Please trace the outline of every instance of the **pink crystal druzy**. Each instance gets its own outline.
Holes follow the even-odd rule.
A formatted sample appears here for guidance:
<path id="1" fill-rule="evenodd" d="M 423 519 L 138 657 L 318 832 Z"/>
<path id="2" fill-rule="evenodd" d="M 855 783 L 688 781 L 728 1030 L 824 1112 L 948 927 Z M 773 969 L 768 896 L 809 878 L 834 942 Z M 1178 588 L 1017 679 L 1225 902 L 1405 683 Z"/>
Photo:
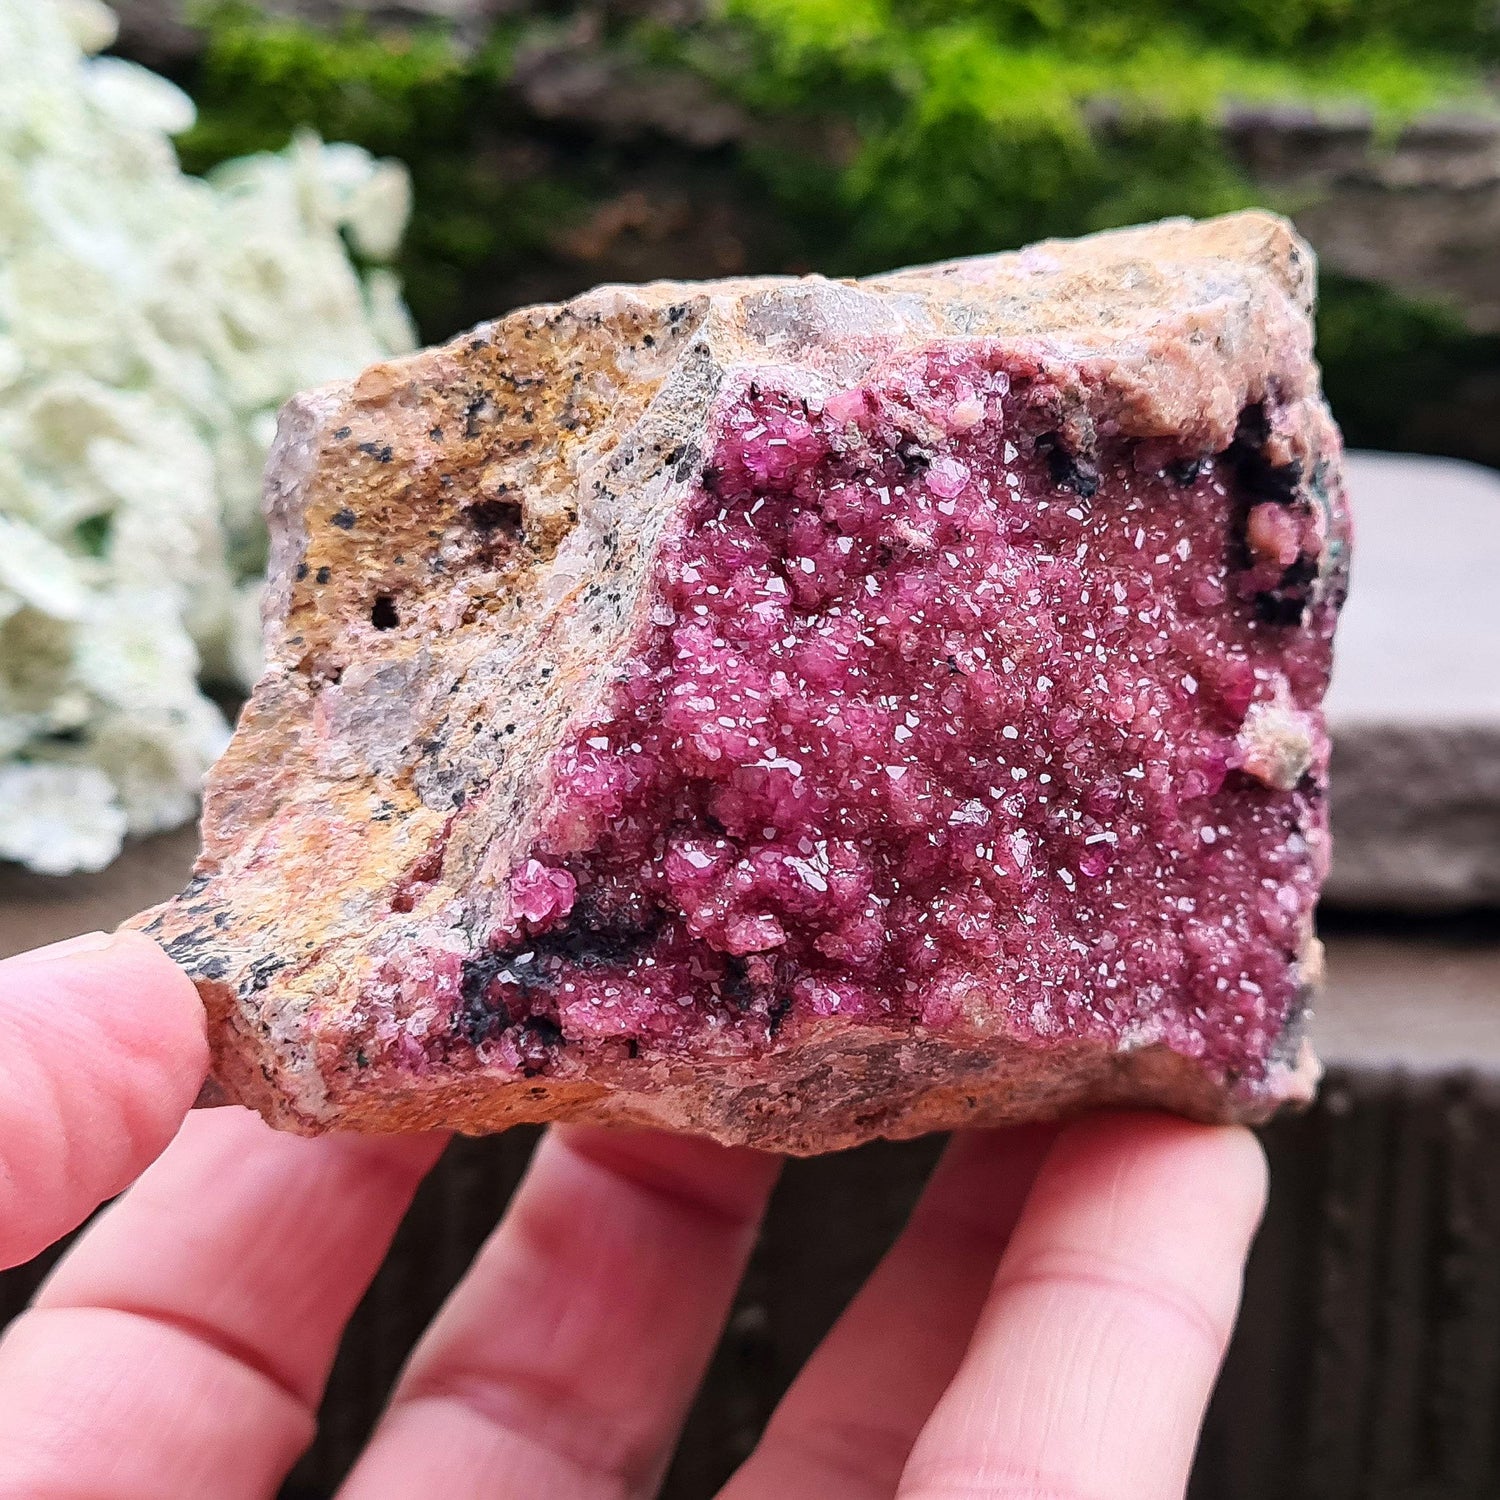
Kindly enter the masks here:
<path id="1" fill-rule="evenodd" d="M 1327 507 L 1290 504 L 1301 474 L 1279 470 L 1264 454 L 1275 413 L 1247 408 L 1232 448 L 1218 454 L 1055 431 L 1053 391 L 1014 357 L 974 347 L 927 355 L 815 404 L 762 380 L 725 398 L 696 499 L 663 552 L 651 611 L 607 705 L 559 754 L 553 814 L 512 883 L 512 922 L 466 987 L 467 1024 L 477 1039 L 539 1016 L 561 1036 L 686 1045 L 706 1027 L 770 1036 L 797 1014 L 971 1025 L 988 1010 L 1013 1037 L 1164 1042 L 1228 1082 L 1263 1068 L 1298 1001 L 1296 964 L 1324 863 L 1324 739 L 1313 713 L 1326 685 L 1336 597 L 1308 594 L 1332 547 Z M 1279 759 L 1246 731 L 1269 714 Z"/>

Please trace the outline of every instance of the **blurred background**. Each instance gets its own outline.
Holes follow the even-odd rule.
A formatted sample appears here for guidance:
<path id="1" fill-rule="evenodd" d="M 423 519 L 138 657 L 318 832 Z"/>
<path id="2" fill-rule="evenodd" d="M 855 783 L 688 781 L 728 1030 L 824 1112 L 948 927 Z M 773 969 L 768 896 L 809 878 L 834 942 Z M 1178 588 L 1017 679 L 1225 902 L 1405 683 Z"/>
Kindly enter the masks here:
<path id="1" fill-rule="evenodd" d="M 179 887 L 192 860 L 195 790 L 256 667 L 255 597 L 265 554 L 255 484 L 278 404 L 294 391 L 531 301 L 565 297 L 601 281 L 810 271 L 850 275 L 1160 217 L 1264 205 L 1291 215 L 1321 255 L 1319 347 L 1328 393 L 1348 439 L 1359 547 L 1333 696 L 1337 859 L 1323 922 L 1333 977 L 1317 1030 L 1331 1078 L 1315 1111 L 1269 1130 L 1275 1187 L 1241 1326 L 1201 1455 L 1196 1492 L 1207 1500 L 1472 1500 L 1500 1495 L 1500 384 L 1500 6 L 1493 0 L 521 0 L 230 0 L 0 0 L 0 954 L 117 920 Z M 796 1166 L 789 1174 L 667 1491 L 676 1500 L 706 1495 L 748 1448 L 790 1374 L 898 1225 L 937 1144 L 919 1141 Z M 532 1141 L 521 1133 L 456 1148 L 425 1192 L 340 1357 L 319 1442 L 287 1495 L 326 1496 L 373 1414 L 406 1346 L 497 1215 Z M 0 1278 L 0 1321 L 28 1295 L 42 1265 Z"/>
<path id="2" fill-rule="evenodd" d="M 434 341 L 519 303 L 564 297 L 600 281 L 804 270 L 851 275 L 1181 213 L 1203 215 L 1259 203 L 1290 212 L 1323 255 L 1321 350 L 1329 391 L 1352 443 L 1500 462 L 1500 98 L 1491 85 L 1500 53 L 1500 20 L 1490 0 L 727 0 L 405 0 L 289 0 L 204 6 L 185 0 L 124 0 L 117 51 L 166 72 L 195 99 L 198 122 L 177 139 L 185 167 L 200 172 L 232 156 L 284 147 L 298 126 L 402 160 L 412 172 L 415 212 L 396 265 L 423 341 Z"/>

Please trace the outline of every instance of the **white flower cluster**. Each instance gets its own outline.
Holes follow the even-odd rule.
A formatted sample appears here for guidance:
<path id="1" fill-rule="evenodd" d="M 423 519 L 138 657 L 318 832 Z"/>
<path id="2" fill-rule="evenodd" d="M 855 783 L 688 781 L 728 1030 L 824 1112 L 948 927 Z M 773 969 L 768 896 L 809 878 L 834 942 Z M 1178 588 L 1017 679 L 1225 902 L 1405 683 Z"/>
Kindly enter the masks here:
<path id="1" fill-rule="evenodd" d="M 227 738 L 226 720 L 199 684 L 247 685 L 257 670 L 256 578 L 263 561 L 258 481 L 280 403 L 296 390 L 347 375 L 414 340 L 390 273 L 357 274 L 344 242 L 372 261 L 394 253 L 410 208 L 405 170 L 355 149 L 301 137 L 284 152 L 231 162 L 204 180 L 182 174 L 170 138 L 193 122 L 193 104 L 171 84 L 123 60 L 90 56 L 112 40 L 113 15 L 95 0 L 0 0 L 0 856 L 50 874 L 102 868 L 127 836 L 176 827 L 194 814 L 201 776 Z"/>

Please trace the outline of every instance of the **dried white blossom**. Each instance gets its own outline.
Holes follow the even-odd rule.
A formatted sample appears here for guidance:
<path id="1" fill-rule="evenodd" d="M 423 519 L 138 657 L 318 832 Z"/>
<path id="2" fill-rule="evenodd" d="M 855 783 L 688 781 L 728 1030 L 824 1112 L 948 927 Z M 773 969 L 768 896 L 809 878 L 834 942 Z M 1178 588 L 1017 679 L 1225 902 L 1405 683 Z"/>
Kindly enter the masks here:
<path id="1" fill-rule="evenodd" d="M 204 181 L 181 172 L 170 138 L 193 123 L 193 103 L 171 83 L 120 59 L 88 56 L 113 40 L 114 17 L 98 0 L 0 0 L 0 856 L 52 874 L 102 867 L 127 836 L 176 826 L 193 816 L 202 774 L 226 739 L 227 725 L 201 683 L 245 687 L 258 669 L 257 581 L 264 554 L 258 482 L 279 404 L 297 390 L 346 375 L 414 341 L 392 274 L 354 270 L 344 240 L 370 261 L 393 255 L 411 206 L 405 170 L 354 148 L 299 136 L 287 150 L 226 164 Z"/>

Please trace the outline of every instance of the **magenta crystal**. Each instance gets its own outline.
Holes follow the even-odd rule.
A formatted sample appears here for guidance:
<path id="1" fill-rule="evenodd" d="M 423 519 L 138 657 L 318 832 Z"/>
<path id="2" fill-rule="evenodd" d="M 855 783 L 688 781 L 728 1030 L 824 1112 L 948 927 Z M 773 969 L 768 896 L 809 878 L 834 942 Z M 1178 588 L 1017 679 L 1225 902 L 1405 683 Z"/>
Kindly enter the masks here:
<path id="1" fill-rule="evenodd" d="M 1299 601 L 1293 620 L 1272 593 L 1289 572 L 1317 576 L 1327 523 L 1254 496 L 1267 475 L 1247 437 L 1220 455 L 1117 440 L 1082 458 L 1050 427 L 1048 386 L 998 346 L 912 360 L 814 405 L 762 378 L 721 404 L 715 447 L 680 531 L 661 552 L 657 605 L 606 706 L 559 755 L 556 804 L 525 868 L 544 862 L 579 898 L 547 920 L 517 901 L 531 938 L 571 925 L 615 941 L 614 962 L 560 948 L 496 975 L 486 1000 L 512 1014 L 542 1005 L 566 1035 L 690 1043 L 701 1027 L 772 1033 L 800 1014 L 915 1021 L 938 1030 L 976 1007 L 994 1008 L 1008 1033 L 1046 1041 L 1148 1035 L 1230 1079 L 1259 1067 L 1300 1000 L 1293 966 L 1320 881 L 1326 747 L 1313 715 L 1327 682 L 1336 600 Z M 1276 786 L 1240 738 L 1257 705 L 1272 705 L 1307 738 L 1308 758 L 1292 785 Z M 1242 435 L 1267 423 L 1259 407 L 1241 418 Z"/>

